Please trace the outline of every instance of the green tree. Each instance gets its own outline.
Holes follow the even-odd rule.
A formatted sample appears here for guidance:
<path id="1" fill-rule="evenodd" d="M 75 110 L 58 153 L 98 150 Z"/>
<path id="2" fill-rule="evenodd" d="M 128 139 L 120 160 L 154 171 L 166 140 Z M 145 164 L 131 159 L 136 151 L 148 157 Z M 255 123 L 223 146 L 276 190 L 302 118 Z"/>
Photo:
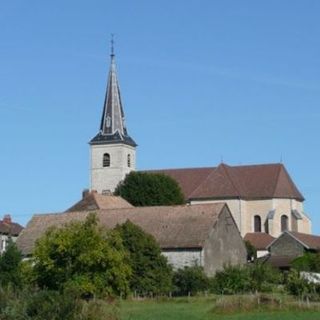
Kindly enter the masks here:
<path id="1" fill-rule="evenodd" d="M 90 296 L 96 294 L 127 294 L 128 290 L 129 278 L 131 270 L 127 262 L 126 252 L 122 244 L 120 236 L 115 232 L 108 231 L 98 225 L 96 214 L 90 214 L 84 222 L 73 222 L 61 228 L 52 228 L 46 232 L 46 234 L 37 241 L 34 252 L 34 269 L 36 281 L 40 287 L 44 287 L 55 290 L 63 290 L 67 289 L 83 296 Z"/>
<path id="2" fill-rule="evenodd" d="M 199 292 L 204 291 L 209 289 L 210 284 L 210 280 L 204 272 L 203 268 L 199 266 L 193 266 L 191 267 L 187 267 L 178 270 L 174 273 L 173 282 L 175 289 L 175 294 L 180 295 L 187 295 L 189 294 L 194 295 Z"/>
<path id="3" fill-rule="evenodd" d="M 10 285 L 17 286 L 21 286 L 22 284 L 21 274 L 20 270 L 22 258 L 21 254 L 14 242 L 10 238 L 6 250 L 0 257 L 0 282 L 1 286 L 6 286 Z"/>
<path id="4" fill-rule="evenodd" d="M 257 252 L 256 248 L 252 245 L 250 241 L 245 241 L 245 244 L 247 252 L 247 261 L 253 261 L 257 259 Z"/>
<path id="5" fill-rule="evenodd" d="M 161 250 L 155 239 L 150 235 L 146 233 L 139 227 L 129 221 L 116 227 L 116 231 L 119 232 L 123 240 L 123 244 L 129 253 L 130 265 L 132 269 L 132 275 L 130 281 L 130 289 L 140 294 L 150 294 L 148 293 L 161 294 L 171 291 L 172 287 L 172 271 L 171 266 L 168 265 L 167 260 L 161 253 Z"/>
<path id="6" fill-rule="evenodd" d="M 250 282 L 250 287 L 251 291 L 264 292 L 270 292 L 273 288 L 277 286 L 283 281 L 281 273 L 278 270 L 267 264 L 256 261 L 256 262 L 248 266 L 249 270 Z"/>
<path id="7" fill-rule="evenodd" d="M 184 197 L 178 183 L 172 178 L 167 175 L 158 173 L 135 172 L 131 172 L 117 187 L 115 191 L 115 195 L 119 195 L 135 206 L 147 206 L 170 205 L 184 204 Z"/>
<path id="8" fill-rule="evenodd" d="M 300 271 L 313 272 L 319 273 L 320 271 L 320 254 L 318 253 L 311 253 L 307 252 L 302 256 L 297 258 L 292 262 L 292 266 L 296 269 Z"/>

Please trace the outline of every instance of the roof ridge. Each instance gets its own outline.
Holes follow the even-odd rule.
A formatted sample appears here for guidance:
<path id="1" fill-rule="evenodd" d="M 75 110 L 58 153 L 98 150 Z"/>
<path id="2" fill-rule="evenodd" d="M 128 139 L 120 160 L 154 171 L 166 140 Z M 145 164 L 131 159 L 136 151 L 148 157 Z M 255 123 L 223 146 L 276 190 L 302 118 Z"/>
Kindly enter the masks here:
<path id="1" fill-rule="evenodd" d="M 215 167 L 214 169 L 213 167 L 213 171 L 209 173 L 206 177 L 192 192 L 189 196 L 189 198 L 192 198 L 192 196 L 205 182 L 206 184 L 206 182 L 211 176 L 212 175 L 215 173 L 218 168 L 219 167 Z"/>
<path id="2" fill-rule="evenodd" d="M 275 196 L 275 195 L 279 181 L 280 174 L 283 167 L 283 166 L 281 163 L 280 166 L 279 166 L 276 180 L 273 192 L 273 196 Z"/>
<path id="3" fill-rule="evenodd" d="M 238 189 L 234 183 L 227 169 L 227 166 L 228 168 L 231 167 L 224 164 L 222 163 L 221 165 L 225 172 L 227 176 L 227 177 L 231 183 L 236 192 L 239 196 L 241 195 Z"/>

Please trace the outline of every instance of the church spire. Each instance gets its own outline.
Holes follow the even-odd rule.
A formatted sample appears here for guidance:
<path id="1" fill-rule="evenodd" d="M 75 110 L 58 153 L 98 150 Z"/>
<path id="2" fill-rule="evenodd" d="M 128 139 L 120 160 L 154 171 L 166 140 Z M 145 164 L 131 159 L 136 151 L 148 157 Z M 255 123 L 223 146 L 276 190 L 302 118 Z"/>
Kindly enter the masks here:
<path id="1" fill-rule="evenodd" d="M 125 143 L 136 147 L 136 144 L 130 136 L 128 135 L 125 123 L 125 118 L 121 98 L 116 68 L 114 49 L 114 42 L 112 34 L 111 43 L 111 51 L 110 55 L 111 61 L 107 84 L 107 86 L 102 115 L 100 127 L 100 131 L 96 137 L 90 141 L 91 144 L 116 143 Z"/>

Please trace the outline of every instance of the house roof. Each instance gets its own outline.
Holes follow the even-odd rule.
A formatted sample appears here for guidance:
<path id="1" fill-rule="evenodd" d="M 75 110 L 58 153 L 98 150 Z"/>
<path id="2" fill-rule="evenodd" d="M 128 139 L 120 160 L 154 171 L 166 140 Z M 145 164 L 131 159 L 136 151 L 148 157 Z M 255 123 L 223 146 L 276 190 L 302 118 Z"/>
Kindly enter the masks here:
<path id="1" fill-rule="evenodd" d="M 258 250 L 267 250 L 267 247 L 273 242 L 275 238 L 270 235 L 266 233 L 259 232 L 256 232 L 252 233 L 248 233 L 244 236 L 244 240 L 247 241 L 248 241 Z"/>
<path id="2" fill-rule="evenodd" d="M 4 221 L 0 221 L 0 234 L 2 234 L 14 236 L 18 236 L 23 229 L 23 228 L 20 224 L 13 222 L 8 223 Z"/>
<path id="3" fill-rule="evenodd" d="M 178 182 L 184 194 L 186 199 L 219 199 L 232 198 L 253 199 L 276 198 L 292 198 L 302 201 L 305 199 L 297 188 L 283 165 L 284 164 L 266 164 L 256 165 L 230 166 L 223 163 L 217 167 L 205 168 L 173 169 L 164 169 L 151 172 L 161 172 L 170 176 Z"/>
<path id="4" fill-rule="evenodd" d="M 74 211 L 84 211 L 89 210 L 106 209 L 129 208 L 133 207 L 131 204 L 121 197 L 119 196 L 107 195 L 99 194 L 95 191 L 91 191 L 93 192 L 89 192 L 83 196 L 83 198 L 67 210 L 66 209 L 67 212 Z"/>
<path id="5" fill-rule="evenodd" d="M 278 268 L 288 269 L 291 267 L 292 261 L 297 257 L 295 256 L 286 256 L 282 255 L 282 256 L 277 255 L 277 256 L 272 255 L 268 255 L 257 259 L 260 261 L 264 263 L 266 263 L 272 266 L 273 267 Z"/>
<path id="6" fill-rule="evenodd" d="M 320 236 L 316 235 L 302 233 L 290 231 L 285 231 L 285 232 L 281 234 L 278 238 L 271 242 L 268 247 L 271 247 L 279 238 L 285 234 L 287 234 L 293 238 L 297 241 L 301 243 L 306 249 L 320 251 Z"/>
<path id="7" fill-rule="evenodd" d="M 126 208 L 122 209 L 100 210 L 96 211 L 101 224 L 108 228 L 112 228 L 129 220 L 133 223 L 139 226 L 145 231 L 155 237 L 161 248 L 202 248 L 212 229 L 218 220 L 220 215 L 224 209 L 228 210 L 226 204 L 222 203 L 207 204 L 175 206 L 141 207 Z M 17 245 L 24 255 L 31 255 L 36 240 L 44 234 L 49 227 L 54 226 L 62 226 L 73 221 L 83 221 L 90 211 L 78 211 L 76 212 L 71 212 L 34 215 L 26 227 L 17 239 Z"/>

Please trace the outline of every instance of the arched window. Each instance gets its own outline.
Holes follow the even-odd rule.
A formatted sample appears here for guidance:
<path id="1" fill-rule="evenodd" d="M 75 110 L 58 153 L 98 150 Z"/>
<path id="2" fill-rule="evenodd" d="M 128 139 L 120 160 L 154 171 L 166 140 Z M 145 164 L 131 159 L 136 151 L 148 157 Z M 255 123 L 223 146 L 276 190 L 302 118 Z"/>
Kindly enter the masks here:
<path id="1" fill-rule="evenodd" d="M 284 215 L 282 215 L 281 218 L 281 232 L 285 232 L 284 231 L 288 230 L 288 216 Z"/>
<path id="2" fill-rule="evenodd" d="M 130 167 L 131 167 L 131 156 L 129 153 L 127 156 L 127 166 Z"/>
<path id="3" fill-rule="evenodd" d="M 254 232 L 261 232 L 261 217 L 259 215 L 255 215 L 254 218 Z"/>
<path id="4" fill-rule="evenodd" d="M 105 153 L 103 156 L 103 167 L 110 167 L 110 155 L 109 153 Z"/>

